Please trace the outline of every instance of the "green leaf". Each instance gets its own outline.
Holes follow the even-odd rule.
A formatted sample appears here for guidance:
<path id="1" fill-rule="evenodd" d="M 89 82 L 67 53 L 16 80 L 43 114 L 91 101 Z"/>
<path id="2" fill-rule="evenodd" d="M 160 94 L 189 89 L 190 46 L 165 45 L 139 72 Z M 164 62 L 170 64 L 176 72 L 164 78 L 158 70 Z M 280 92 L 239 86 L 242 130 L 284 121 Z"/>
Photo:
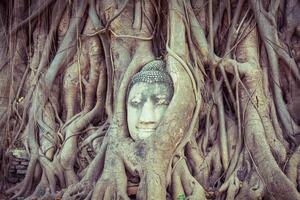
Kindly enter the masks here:
<path id="1" fill-rule="evenodd" d="M 180 194 L 177 196 L 177 200 L 185 200 L 185 194 Z"/>

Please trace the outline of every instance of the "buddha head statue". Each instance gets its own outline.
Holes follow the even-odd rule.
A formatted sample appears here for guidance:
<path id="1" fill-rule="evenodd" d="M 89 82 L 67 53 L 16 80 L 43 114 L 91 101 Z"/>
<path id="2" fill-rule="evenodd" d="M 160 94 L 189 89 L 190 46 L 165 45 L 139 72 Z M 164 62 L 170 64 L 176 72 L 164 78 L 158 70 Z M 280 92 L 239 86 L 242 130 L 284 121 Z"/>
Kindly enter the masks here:
<path id="1" fill-rule="evenodd" d="M 173 83 L 170 75 L 166 72 L 165 67 L 165 62 L 161 60 L 153 60 L 144 66 L 141 71 L 134 75 L 130 83 L 128 88 L 127 99 L 127 119 L 129 132 L 131 137 L 135 140 L 139 140 L 147 138 L 155 132 L 170 102 L 173 95 Z"/>

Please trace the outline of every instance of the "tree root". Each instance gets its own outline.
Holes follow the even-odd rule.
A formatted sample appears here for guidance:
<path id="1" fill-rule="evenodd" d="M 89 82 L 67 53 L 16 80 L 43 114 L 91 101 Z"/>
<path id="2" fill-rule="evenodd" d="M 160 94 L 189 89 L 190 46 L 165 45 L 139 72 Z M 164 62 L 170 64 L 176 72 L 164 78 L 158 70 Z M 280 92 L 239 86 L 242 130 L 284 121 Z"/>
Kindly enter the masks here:
<path id="1" fill-rule="evenodd" d="M 203 188 L 199 183 L 191 174 L 188 168 L 186 161 L 183 159 L 180 160 L 178 160 L 176 164 L 175 169 L 172 175 L 172 185 L 173 199 L 177 199 L 181 196 L 183 195 L 188 199 L 194 200 L 201 199 L 206 200 L 205 191 Z"/>
<path id="2" fill-rule="evenodd" d="M 299 82 L 300 78 L 297 60 L 291 57 L 289 50 L 278 37 L 277 27 L 282 26 L 288 44 L 298 36 L 292 34 L 300 27 L 294 22 L 290 24 L 280 24 L 279 0 L 271 0 L 268 6 L 265 1 L 236 2 L 228 1 L 219 3 L 220 13 L 212 13 L 218 10 L 216 1 L 207 0 L 134 1 L 70 1 L 58 0 L 48 9 L 48 5 L 53 0 L 48 0 L 31 16 L 22 18 L 16 6 L 24 11 L 24 0 L 0 2 L 1 12 L 5 6 L 14 11 L 8 21 L 16 27 L 8 38 L 10 56 L 8 65 L 11 69 L 11 102 L 4 120 L 0 122 L 0 128 L 7 124 L 5 142 L 10 141 L 9 134 L 17 129 L 16 140 L 23 131 L 23 125 L 27 123 L 23 135 L 29 137 L 26 146 L 30 155 L 29 166 L 24 180 L 7 191 L 15 194 L 11 198 L 24 197 L 30 199 L 123 199 L 128 200 L 128 185 L 133 179 L 138 187 L 136 194 L 137 199 L 167 199 L 170 193 L 173 199 L 273 199 L 300 199 L 300 155 L 298 146 L 287 161 L 287 151 L 294 150 L 295 145 L 282 134 L 287 132 L 293 142 L 300 129 L 286 108 L 285 98 L 286 92 L 280 86 L 280 58 Z M 126 95 L 132 76 L 148 62 L 160 56 L 164 57 L 174 84 L 174 96 L 155 134 L 143 141 L 133 141 L 128 131 L 126 116 Z M 16 85 L 15 71 L 18 67 L 27 68 L 20 85 Z M 94 160 L 87 150 L 87 144 L 92 146 L 99 140 Z M 28 22 L 28 35 L 18 28 Z M 38 7 L 40 0 L 29 2 L 30 8 Z M 30 23 L 43 9 L 47 9 L 34 23 Z M 261 37 L 259 42 L 254 20 L 256 20 Z M 202 4 L 199 17 L 195 4 Z M 17 96 L 26 96 L 24 102 L 18 102 Z M 56 15 L 48 14 L 48 10 L 56 11 Z M 1 47 L 1 59 L 6 56 Z M 260 60 L 257 48 L 262 49 Z M 14 96 L 14 90 L 16 86 L 20 88 Z M 89 19 L 86 10 L 89 3 Z M 209 89 L 203 89 L 204 81 Z M 78 159 L 78 151 L 84 150 Z M 285 9 L 294 7 L 289 3 Z M 99 128 L 93 133 L 90 128 Z M 60 87 L 63 79 L 65 87 Z M 225 42 L 222 37 L 228 35 Z M 18 114 L 23 108 L 23 115 Z"/>
<path id="3" fill-rule="evenodd" d="M 64 192 L 62 198 L 62 200 L 68 200 L 83 199 L 87 197 L 89 193 L 93 190 L 93 184 L 89 181 L 80 181 L 79 183 L 73 184 L 68 187 L 67 191 Z"/>
<path id="4" fill-rule="evenodd" d="M 104 170 L 101 177 L 97 182 L 94 189 L 93 194 L 91 199 L 93 200 L 102 199 L 106 200 L 111 199 L 116 199 L 129 200 L 129 197 L 127 195 L 127 178 L 124 165 L 121 159 L 115 156 L 109 156 L 109 158 L 106 157 L 105 162 L 107 164 L 110 166 L 113 166 L 113 169 L 108 170 L 106 167 L 105 170 Z"/>
<path id="5" fill-rule="evenodd" d="M 242 162 L 243 158 L 244 157 L 240 156 L 236 167 L 235 168 L 235 169 L 228 179 L 219 187 L 218 192 L 220 193 L 224 193 L 226 190 L 226 200 L 234 200 L 239 191 L 242 186 L 242 182 L 245 180 L 247 171 L 242 166 Z M 239 153 L 243 155 L 243 152 L 241 152 Z"/>
<path id="6" fill-rule="evenodd" d="M 247 175 L 250 177 L 249 180 L 243 182 L 242 186 L 238 195 L 234 198 L 239 200 L 248 199 L 258 199 L 256 200 L 262 199 L 263 195 L 264 197 L 266 192 L 265 185 L 256 172 L 252 172 Z"/>
<path id="7" fill-rule="evenodd" d="M 299 184 L 298 180 L 299 182 L 300 173 L 299 175 L 300 161 L 300 146 L 298 146 L 295 151 L 292 155 L 288 162 L 287 166 L 286 167 L 286 173 L 288 178 L 297 186 Z"/>
<path id="8" fill-rule="evenodd" d="M 272 155 L 270 148 L 267 142 L 263 125 L 261 119 L 263 113 L 259 113 L 264 110 L 267 105 L 263 102 L 266 102 L 264 95 L 262 93 L 262 87 L 258 88 L 257 82 L 260 78 L 248 77 L 245 81 L 251 92 L 255 91 L 253 98 L 259 98 L 259 102 L 260 112 L 255 109 L 252 100 L 251 105 L 247 106 L 243 100 L 242 107 L 246 110 L 245 127 L 245 142 L 249 149 L 251 156 L 254 162 L 257 167 L 258 172 L 257 172 L 263 181 L 267 188 L 268 193 L 272 196 L 276 195 L 276 198 L 281 199 L 300 199 L 300 196 L 295 187 L 292 183 L 285 175 L 281 170 L 277 164 L 276 161 Z M 255 76 L 261 76 L 261 73 L 257 72 Z M 244 92 L 242 92 L 243 99 L 245 98 Z M 256 127 L 256 130 L 254 131 L 253 127 Z M 250 99 L 251 97 L 245 97 Z M 270 170 L 265 170 L 267 168 Z"/>
<path id="9" fill-rule="evenodd" d="M 237 193 L 238 193 L 241 186 L 241 183 L 238 178 L 234 173 L 219 189 L 219 192 L 225 192 L 223 191 L 227 190 L 226 195 L 226 200 L 234 200 Z"/>
<path id="10" fill-rule="evenodd" d="M 64 193 L 62 199 L 74 199 L 73 196 L 75 193 L 76 197 L 83 199 L 84 197 L 88 198 L 89 194 L 93 192 L 93 187 L 92 187 L 97 180 L 99 176 L 102 172 L 103 164 L 107 146 L 107 137 L 105 137 L 101 146 L 100 150 L 96 156 L 90 164 L 84 176 L 79 183 L 71 185 L 70 185 Z"/>

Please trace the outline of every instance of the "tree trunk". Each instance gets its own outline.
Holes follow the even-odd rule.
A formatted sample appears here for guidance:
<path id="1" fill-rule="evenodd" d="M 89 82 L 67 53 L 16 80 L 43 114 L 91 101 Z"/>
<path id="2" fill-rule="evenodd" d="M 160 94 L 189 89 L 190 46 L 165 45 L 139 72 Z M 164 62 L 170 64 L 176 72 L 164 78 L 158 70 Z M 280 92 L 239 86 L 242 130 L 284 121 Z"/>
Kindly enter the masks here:
<path id="1" fill-rule="evenodd" d="M 35 0 L 31 1 L 14 0 L 0 3 L 0 129 L 1 182 L 0 188 L 4 199 L 26 198 L 31 199 L 227 199 L 300 199 L 300 161 L 299 157 L 300 125 L 299 105 L 300 59 L 298 51 L 300 46 L 299 1 L 276 0 L 238 1 L 151 0 L 97 1 Z M 14 176 L 10 169 L 19 169 L 11 162 L 7 163 L 14 149 L 26 149 L 30 159 L 24 179 L 20 183 L 11 184 L 9 177 Z M 134 126 L 150 135 L 144 138 L 134 138 L 129 122 L 130 117 L 135 117 L 139 120 Z M 157 89 L 144 90 L 132 100 L 129 95 L 140 82 Z M 142 122 L 141 116 L 150 110 L 145 116 L 154 116 L 154 121 Z M 142 112 L 133 116 L 129 110 L 129 105 Z M 165 98 L 162 88 L 167 88 L 170 99 Z M 161 62 L 161 66 L 154 66 L 153 62 Z M 152 123 L 156 128 L 146 128 Z M 144 128 L 138 127 L 148 123 Z"/>

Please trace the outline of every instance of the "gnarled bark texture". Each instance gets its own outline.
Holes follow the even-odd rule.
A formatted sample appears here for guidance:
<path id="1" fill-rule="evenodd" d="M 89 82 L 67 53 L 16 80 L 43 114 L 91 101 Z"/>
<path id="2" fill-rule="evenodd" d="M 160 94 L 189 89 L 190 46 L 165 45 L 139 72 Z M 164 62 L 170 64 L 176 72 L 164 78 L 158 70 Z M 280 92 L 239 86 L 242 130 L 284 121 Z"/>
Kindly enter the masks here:
<path id="1" fill-rule="evenodd" d="M 204 0 L 72 0 L 12 0 L 0 2 L 0 152 L 1 166 L 0 189 L 5 198 L 48 199 L 156 199 L 300 199 L 300 88 L 300 3 L 296 0 L 234 0 L 226 1 Z M 128 86 L 133 76 L 146 64 L 155 59 L 163 59 L 174 84 L 174 95 L 155 133 L 143 140 L 134 141 L 130 136 L 127 125 L 126 100 Z M 7 182 L 8 172 L 7 160 L 10 151 L 15 148 L 25 148 L 30 157 L 26 175 L 22 182 L 12 185 Z"/>

